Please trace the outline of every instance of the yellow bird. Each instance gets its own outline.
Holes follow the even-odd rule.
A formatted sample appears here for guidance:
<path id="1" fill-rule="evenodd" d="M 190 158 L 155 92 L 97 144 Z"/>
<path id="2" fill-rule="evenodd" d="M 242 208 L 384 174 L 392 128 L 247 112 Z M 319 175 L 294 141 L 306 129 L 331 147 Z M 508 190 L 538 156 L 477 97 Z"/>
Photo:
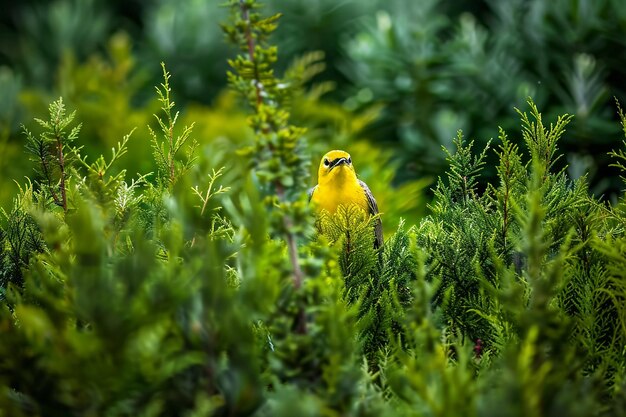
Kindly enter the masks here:
<path id="1" fill-rule="evenodd" d="M 350 156 L 347 152 L 340 150 L 333 150 L 324 155 L 320 163 L 318 174 L 318 184 L 309 191 L 309 200 L 314 202 L 320 210 L 325 210 L 331 214 L 335 213 L 339 205 L 348 205 L 355 204 L 371 215 L 375 215 L 379 212 L 375 198 L 367 185 L 362 181 L 358 179 Z M 383 246 L 383 232 L 381 219 L 377 218 L 374 225 L 375 237 L 374 247 L 378 248 Z"/>

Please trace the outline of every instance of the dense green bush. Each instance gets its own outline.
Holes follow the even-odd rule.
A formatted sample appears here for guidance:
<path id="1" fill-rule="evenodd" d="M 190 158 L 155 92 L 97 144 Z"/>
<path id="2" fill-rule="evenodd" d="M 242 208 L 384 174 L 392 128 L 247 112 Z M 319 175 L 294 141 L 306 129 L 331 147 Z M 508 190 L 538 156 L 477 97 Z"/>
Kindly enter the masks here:
<path id="1" fill-rule="evenodd" d="M 134 112 L 124 91 L 125 66 L 68 63 L 68 68 L 82 75 L 91 70 L 111 108 L 111 117 L 128 113 L 138 128 L 119 123 L 103 136 L 110 139 L 119 128 L 111 155 L 94 158 L 86 145 L 101 129 L 90 125 L 89 95 L 75 90 L 73 100 L 56 99 L 48 107 L 49 118 L 26 124 L 22 133 L 35 170 L 20 184 L 11 207 L 0 211 L 0 416 L 257 415 L 406 416 L 621 416 L 626 405 L 626 195 L 612 206 L 591 196 L 586 177 L 572 178 L 559 162 L 571 116 L 560 116 L 546 123 L 532 99 L 518 112 L 521 128 L 501 128 L 497 143 L 478 147 L 458 133 L 452 150 L 443 152 L 448 172 L 436 185 L 429 215 L 419 221 L 399 222 L 399 202 L 409 196 L 390 196 L 391 169 L 372 167 L 376 157 L 388 161 L 389 156 L 360 143 L 352 155 L 358 170 L 368 176 L 382 209 L 386 235 L 384 248 L 372 247 L 371 222 L 350 207 L 323 219 L 325 235 L 318 235 L 306 195 L 311 156 L 320 152 L 329 115 L 303 80 L 319 69 L 316 54 L 296 63 L 280 79 L 273 71 L 278 56 L 268 37 L 276 28 L 277 17 L 261 17 L 255 1 L 230 1 L 231 18 L 223 30 L 241 52 L 230 62 L 229 83 L 241 101 L 225 94 L 221 108 L 233 109 L 235 117 L 198 107 L 178 115 L 173 99 L 177 90 L 164 66 L 151 121 Z M 368 115 L 352 115 L 336 143 L 345 145 Z M 493 181 L 481 181 L 489 156 L 498 161 Z M 622 148 L 611 155 L 616 169 L 626 170 L 626 153 Z M 424 186 L 419 182 L 406 190 L 418 194 Z M 626 116 L 619 110 L 623 133 L 626 138 Z M 225 142 L 211 131 L 234 139 Z M 507 135 L 521 137 L 520 146 Z M 236 117 L 240 125 L 225 126 Z M 129 57 L 123 47 L 117 57 Z M 236 102 L 246 107 L 247 119 Z"/>

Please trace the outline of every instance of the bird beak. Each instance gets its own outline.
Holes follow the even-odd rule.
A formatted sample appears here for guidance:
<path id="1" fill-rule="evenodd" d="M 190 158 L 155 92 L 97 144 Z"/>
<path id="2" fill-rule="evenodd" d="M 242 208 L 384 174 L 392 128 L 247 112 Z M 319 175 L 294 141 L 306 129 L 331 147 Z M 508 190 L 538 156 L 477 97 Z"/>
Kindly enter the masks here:
<path id="1" fill-rule="evenodd" d="M 347 159 L 342 157 L 334 160 L 332 162 L 329 168 L 329 170 L 331 170 L 338 166 L 343 165 L 347 165 L 348 163 Z"/>

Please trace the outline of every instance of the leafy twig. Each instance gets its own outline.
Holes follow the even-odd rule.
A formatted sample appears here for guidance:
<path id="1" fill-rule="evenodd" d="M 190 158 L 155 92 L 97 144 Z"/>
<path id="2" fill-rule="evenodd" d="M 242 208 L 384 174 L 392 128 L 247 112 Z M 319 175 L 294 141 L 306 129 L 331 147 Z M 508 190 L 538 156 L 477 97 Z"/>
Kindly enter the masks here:
<path id="1" fill-rule="evenodd" d="M 160 87 L 156 87 L 156 91 L 162 106 L 161 108 L 165 116 L 166 121 L 157 115 L 154 115 L 160 128 L 162 134 L 165 139 L 164 141 L 160 141 L 155 131 L 149 126 L 148 127 L 152 140 L 153 154 L 158 168 L 159 180 L 163 183 L 167 183 L 170 189 L 174 186 L 179 176 L 191 168 L 195 160 L 194 154 L 197 147 L 197 143 L 194 139 L 189 146 L 189 150 L 187 153 L 187 160 L 177 167 L 177 157 L 179 153 L 190 138 L 194 123 L 184 127 L 182 133 L 175 138 L 174 131 L 178 119 L 179 111 L 172 115 L 172 110 L 176 104 L 170 98 L 171 89 L 169 83 L 170 75 L 166 68 L 164 63 L 161 63 L 164 81 Z"/>
<path id="2" fill-rule="evenodd" d="M 206 191 L 201 191 L 198 186 L 192 187 L 192 191 L 199 197 L 202 203 L 201 210 L 201 215 L 204 215 L 208 202 L 216 195 L 228 192 L 230 189 L 230 187 L 224 187 L 221 185 L 216 189 L 213 188 L 216 180 L 221 176 L 222 176 L 224 168 L 223 167 L 218 170 L 213 169 L 212 174 L 209 174 L 209 183 Z"/>

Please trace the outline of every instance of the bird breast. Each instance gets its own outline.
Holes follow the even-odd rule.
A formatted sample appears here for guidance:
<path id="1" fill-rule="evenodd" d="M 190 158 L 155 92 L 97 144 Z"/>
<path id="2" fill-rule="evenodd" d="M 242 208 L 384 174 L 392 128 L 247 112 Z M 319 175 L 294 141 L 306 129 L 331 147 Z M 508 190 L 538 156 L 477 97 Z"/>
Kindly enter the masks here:
<path id="1" fill-rule="evenodd" d="M 349 206 L 355 204 L 367 212 L 368 208 L 367 201 L 363 188 L 359 185 L 357 181 L 352 182 L 338 182 L 324 185 L 319 184 L 312 197 L 312 199 L 317 205 L 319 209 L 325 210 L 331 213 L 335 213 L 339 205 Z"/>

